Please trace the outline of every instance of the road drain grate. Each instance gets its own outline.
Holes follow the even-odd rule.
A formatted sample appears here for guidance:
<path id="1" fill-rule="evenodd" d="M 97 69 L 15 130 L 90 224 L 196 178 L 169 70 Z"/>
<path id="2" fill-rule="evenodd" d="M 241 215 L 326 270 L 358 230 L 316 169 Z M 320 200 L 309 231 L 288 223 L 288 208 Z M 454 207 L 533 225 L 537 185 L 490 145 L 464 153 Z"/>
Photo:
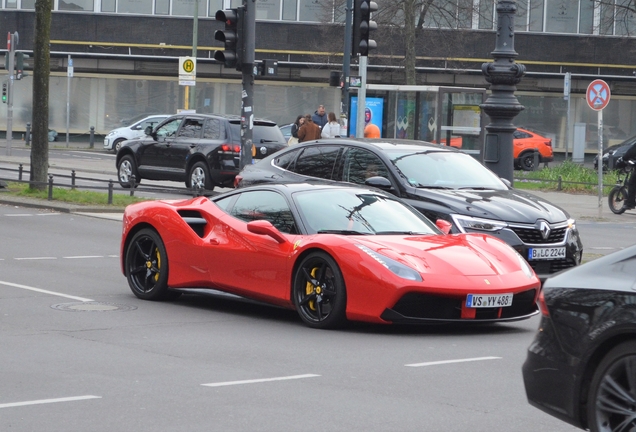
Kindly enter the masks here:
<path id="1" fill-rule="evenodd" d="M 138 307 L 119 304 L 103 302 L 82 302 L 64 303 L 52 305 L 51 308 L 58 310 L 77 312 L 99 312 L 122 311 L 136 310 Z"/>

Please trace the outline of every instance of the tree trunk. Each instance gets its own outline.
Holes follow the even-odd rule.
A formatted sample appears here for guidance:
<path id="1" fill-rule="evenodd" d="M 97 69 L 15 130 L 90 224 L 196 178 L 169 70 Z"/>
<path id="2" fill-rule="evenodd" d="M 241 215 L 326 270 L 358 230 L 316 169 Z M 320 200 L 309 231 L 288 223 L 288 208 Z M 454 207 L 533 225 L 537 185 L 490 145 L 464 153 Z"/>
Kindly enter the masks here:
<path id="1" fill-rule="evenodd" d="M 32 128 L 32 141 L 30 175 L 30 189 L 45 190 L 48 172 L 48 137 L 49 97 L 50 55 L 50 35 L 52 0 L 36 0 L 35 7 L 36 16 L 34 54 Z"/>
<path id="2" fill-rule="evenodd" d="M 416 4 L 416 0 L 404 0 L 404 14 L 405 24 L 404 28 L 405 36 L 405 71 L 406 85 L 416 85 L 416 58 L 415 35 L 415 31 L 416 19 L 415 14 Z"/>

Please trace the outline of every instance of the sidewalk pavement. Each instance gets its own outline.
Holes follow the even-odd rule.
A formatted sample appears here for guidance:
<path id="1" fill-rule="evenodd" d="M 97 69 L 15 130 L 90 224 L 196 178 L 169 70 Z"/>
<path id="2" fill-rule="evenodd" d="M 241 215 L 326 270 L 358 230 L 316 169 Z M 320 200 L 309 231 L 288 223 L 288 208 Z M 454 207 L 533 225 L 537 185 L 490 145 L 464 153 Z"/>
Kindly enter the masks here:
<path id="1" fill-rule="evenodd" d="M 606 197 L 601 198 L 600 207 L 598 195 L 576 194 L 561 192 L 555 192 L 531 191 L 532 194 L 547 200 L 564 209 L 579 222 L 587 221 L 594 222 L 636 223 L 636 210 L 630 210 L 621 215 L 615 215 L 609 209 Z M 3 197 L 0 191 L 0 204 L 6 204 L 20 206 L 45 208 L 63 212 L 80 213 L 92 215 L 102 215 L 110 218 L 117 217 L 121 220 L 121 213 L 123 209 L 110 206 L 90 207 L 45 200 L 35 200 L 12 197 Z M 54 158 L 51 152 L 49 160 L 51 169 L 65 170 L 90 173 L 109 174 L 116 177 L 116 169 L 113 158 L 101 159 L 81 159 L 80 161 L 69 158 Z M 14 139 L 11 147 L 12 155 L 7 157 L 6 140 L 0 140 L 0 163 L 7 163 L 26 166 L 30 165 L 30 157 L 14 155 L 13 150 L 24 150 L 29 148 L 24 141 Z M 70 141 L 67 148 L 65 142 L 52 142 L 48 144 L 50 152 L 69 150 L 81 150 L 105 154 L 101 141 L 95 143 L 92 150 L 88 141 Z"/>

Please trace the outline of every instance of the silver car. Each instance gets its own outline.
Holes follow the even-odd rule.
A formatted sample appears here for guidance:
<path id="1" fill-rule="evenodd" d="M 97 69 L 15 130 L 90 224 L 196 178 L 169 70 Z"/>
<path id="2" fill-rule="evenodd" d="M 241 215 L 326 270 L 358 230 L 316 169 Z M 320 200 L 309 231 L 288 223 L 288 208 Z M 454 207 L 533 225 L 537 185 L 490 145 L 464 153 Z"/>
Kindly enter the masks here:
<path id="1" fill-rule="evenodd" d="M 166 115 L 159 114 L 146 117 L 128 126 L 117 128 L 109 132 L 104 139 L 104 144 L 103 146 L 105 150 L 111 150 L 117 153 L 124 141 L 144 136 L 145 134 L 144 130 L 148 126 L 152 126 L 153 128 L 159 123 L 171 115 Z"/>

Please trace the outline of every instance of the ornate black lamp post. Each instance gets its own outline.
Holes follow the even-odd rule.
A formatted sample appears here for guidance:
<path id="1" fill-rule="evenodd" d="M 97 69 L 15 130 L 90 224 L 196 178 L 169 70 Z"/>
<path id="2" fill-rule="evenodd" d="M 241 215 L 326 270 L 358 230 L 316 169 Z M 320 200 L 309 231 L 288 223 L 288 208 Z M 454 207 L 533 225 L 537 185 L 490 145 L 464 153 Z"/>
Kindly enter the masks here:
<path id="1" fill-rule="evenodd" d="M 487 131 L 484 149 L 484 165 L 501 177 L 513 182 L 513 133 L 516 129 L 512 122 L 513 118 L 525 108 L 518 101 L 514 94 L 516 87 L 525 73 L 525 66 L 514 61 L 518 54 L 514 51 L 514 16 L 517 8 L 514 0 L 499 0 L 497 4 L 497 22 L 496 45 L 495 49 L 491 54 L 495 60 L 491 63 L 484 63 L 481 68 L 485 78 L 491 85 L 491 94 L 485 102 L 480 106 L 491 119 L 491 123 L 486 126 Z"/>

